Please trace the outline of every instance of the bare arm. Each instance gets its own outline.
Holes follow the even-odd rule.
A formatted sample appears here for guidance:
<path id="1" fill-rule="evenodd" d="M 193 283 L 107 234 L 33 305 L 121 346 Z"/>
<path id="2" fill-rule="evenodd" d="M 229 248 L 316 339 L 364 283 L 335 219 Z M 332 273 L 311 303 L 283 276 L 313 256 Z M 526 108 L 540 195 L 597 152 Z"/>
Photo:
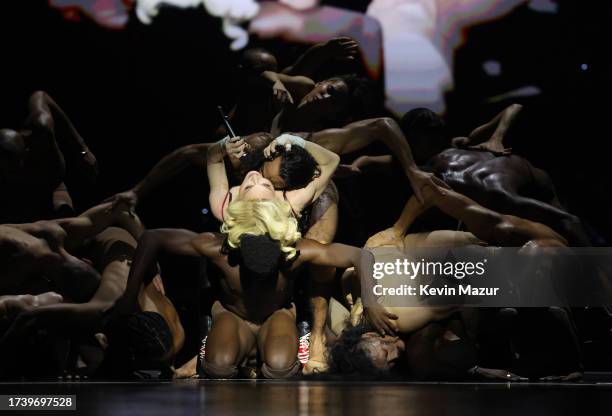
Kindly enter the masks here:
<path id="1" fill-rule="evenodd" d="M 110 209 L 110 203 L 104 203 L 89 209 L 77 217 L 54 220 L 53 222 L 63 228 L 67 234 L 64 243 L 67 250 L 77 247 L 85 240 L 92 237 L 101 232 L 111 225 L 116 225 L 120 226 L 132 234 L 134 238 L 138 239 L 144 228 L 137 217 L 129 214 L 125 211 L 117 209 Z"/>
<path id="2" fill-rule="evenodd" d="M 229 183 L 223 159 L 225 155 L 225 149 L 221 140 L 213 144 L 209 149 L 207 155 L 207 172 L 210 189 L 209 198 L 209 203 L 213 214 L 218 220 L 222 221 L 223 215 L 222 209 L 223 202 L 229 191 Z"/>
<path id="3" fill-rule="evenodd" d="M 202 255 L 197 249 L 194 242 L 198 236 L 196 232 L 180 229 L 157 229 L 145 231 L 140 238 L 133 260 L 124 294 L 117 303 L 116 308 L 119 313 L 124 313 L 135 308 L 138 303 L 138 296 L 141 286 L 150 283 L 157 271 L 156 263 L 160 253 L 165 252 L 173 254 L 197 257 Z"/>
<path id="4" fill-rule="evenodd" d="M 349 37 L 344 36 L 334 38 L 324 42 L 320 42 L 312 46 L 291 65 L 283 69 L 282 73 L 290 75 L 302 75 L 311 76 L 328 61 L 334 58 L 338 58 L 348 60 L 354 60 L 358 50 L 358 45 L 356 41 Z"/>
<path id="5" fill-rule="evenodd" d="M 314 134 L 311 140 L 338 154 L 350 153 L 361 149 L 376 141 L 382 141 L 399 161 L 412 186 L 414 192 L 418 199 L 422 201 L 421 189 L 427 184 L 435 183 L 443 184 L 431 174 L 420 171 L 415 162 L 409 144 L 395 120 L 385 117 L 354 122 L 340 129 L 327 129 Z"/>
<path id="6" fill-rule="evenodd" d="M 130 210 L 135 209 L 139 201 L 157 187 L 170 180 L 188 167 L 193 165 L 204 170 L 206 163 L 206 155 L 207 149 L 213 144 L 209 143 L 202 143 L 184 146 L 163 157 L 142 180 L 130 190 L 117 194 L 107 200 L 113 203 L 113 207 L 120 203 L 125 203 Z"/>
<path id="7" fill-rule="evenodd" d="M 374 280 L 371 274 L 374 261 L 373 255 L 368 251 L 362 250 L 356 247 L 335 243 L 327 245 L 321 244 L 313 240 L 307 240 L 303 239 L 297 244 L 300 251 L 300 261 L 325 266 L 331 266 L 341 268 L 346 268 L 353 267 L 361 284 L 361 295 L 365 306 L 364 310 L 370 322 L 378 332 L 390 334 L 396 332 L 396 324 L 391 321 L 397 319 L 397 316 L 386 311 L 377 302 L 374 292 Z"/>
<path id="8" fill-rule="evenodd" d="M 387 166 L 391 164 L 393 159 L 391 155 L 385 155 L 375 156 L 363 155 L 354 160 L 350 165 L 342 164 L 339 165 L 335 173 L 335 176 L 340 178 L 353 176 L 362 173 L 362 169 L 368 166 L 372 165 L 376 165 Z"/>

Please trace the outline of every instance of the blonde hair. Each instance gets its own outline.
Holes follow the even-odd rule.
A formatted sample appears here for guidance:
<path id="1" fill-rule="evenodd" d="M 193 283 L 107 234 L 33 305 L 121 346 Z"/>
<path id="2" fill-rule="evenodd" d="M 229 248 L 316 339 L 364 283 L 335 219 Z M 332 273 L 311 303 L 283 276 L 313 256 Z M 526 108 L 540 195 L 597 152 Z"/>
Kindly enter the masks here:
<path id="1" fill-rule="evenodd" d="M 297 220 L 293 217 L 290 205 L 285 201 L 274 198 L 270 200 L 236 200 L 228 205 L 225 220 L 221 227 L 221 232 L 227 235 L 227 241 L 230 247 L 238 249 L 242 235 L 246 234 L 258 236 L 268 234 L 272 239 L 280 242 L 281 250 L 285 255 L 286 260 L 292 259 L 296 254 L 295 243 L 301 238 L 301 234 L 298 230 Z"/>

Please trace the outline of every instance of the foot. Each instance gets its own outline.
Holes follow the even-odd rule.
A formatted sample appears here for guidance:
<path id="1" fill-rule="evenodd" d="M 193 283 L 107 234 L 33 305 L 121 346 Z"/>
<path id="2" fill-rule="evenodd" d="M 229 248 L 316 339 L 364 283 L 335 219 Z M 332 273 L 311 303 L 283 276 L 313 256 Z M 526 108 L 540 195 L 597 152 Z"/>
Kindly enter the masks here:
<path id="1" fill-rule="evenodd" d="M 193 378 L 197 378 L 197 356 L 194 356 L 193 358 L 177 369 L 174 372 L 173 378 L 178 379 Z"/>
<path id="2" fill-rule="evenodd" d="M 302 371 L 304 375 L 308 375 L 326 372 L 329 368 L 326 357 L 326 337 L 322 334 L 313 334 L 310 340 L 310 356 Z"/>

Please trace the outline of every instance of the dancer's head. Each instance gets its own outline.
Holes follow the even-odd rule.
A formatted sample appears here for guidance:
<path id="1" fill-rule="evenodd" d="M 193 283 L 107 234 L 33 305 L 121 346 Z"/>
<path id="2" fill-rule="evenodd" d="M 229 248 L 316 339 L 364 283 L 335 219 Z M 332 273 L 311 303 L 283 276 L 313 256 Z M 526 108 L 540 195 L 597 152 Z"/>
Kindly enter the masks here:
<path id="1" fill-rule="evenodd" d="M 252 171 L 258 171 L 273 184 L 275 189 L 291 190 L 303 188 L 320 174 L 316 160 L 305 149 L 298 146 L 293 146 L 290 151 L 281 146 L 277 146 L 275 153 L 269 160 L 266 160 L 263 153 L 263 149 L 269 144 L 272 139 L 270 135 L 266 133 L 258 133 L 243 138 L 248 145 L 245 156 L 240 159 L 237 168 L 238 176 L 244 179 Z"/>
<path id="2" fill-rule="evenodd" d="M 270 180 L 276 189 L 291 190 L 303 188 L 307 186 L 320 172 L 316 161 L 308 151 L 301 147 L 293 145 L 289 151 L 285 147 L 278 145 L 271 159 L 264 162 L 261 169 L 263 176 Z"/>
<path id="3" fill-rule="evenodd" d="M 330 78 L 317 83 L 309 93 L 303 97 L 298 106 L 300 110 L 308 112 L 323 120 L 330 120 L 348 116 L 352 114 L 356 117 L 365 116 L 365 108 L 372 104 L 369 99 L 371 95 L 368 81 L 353 74 L 349 74 Z"/>
<path id="4" fill-rule="evenodd" d="M 26 146 L 22 135 L 16 131 L 11 129 L 0 129 L 0 169 L 6 173 L 13 172 L 19 169 L 23 164 L 24 157 L 26 152 Z"/>
<path id="5" fill-rule="evenodd" d="M 418 108 L 409 111 L 402 116 L 399 124 L 402 131 L 409 143 L 417 164 L 422 164 L 428 161 L 432 157 L 444 150 L 450 146 L 450 140 L 447 134 L 445 121 L 439 115 L 428 109 L 424 108 Z"/>
<path id="6" fill-rule="evenodd" d="M 363 325 L 345 330 L 331 348 L 331 367 L 334 372 L 349 374 L 356 374 L 372 376 L 383 376 L 389 374 L 400 359 L 406 347 L 404 342 L 400 338 L 388 335 L 382 336 Z"/>
<path id="7" fill-rule="evenodd" d="M 243 52 L 240 58 L 239 68 L 245 71 L 254 73 L 258 75 L 265 71 L 272 71 L 277 72 L 278 68 L 278 64 L 274 55 L 265 49 L 261 48 L 249 48 Z"/>
<path id="8" fill-rule="evenodd" d="M 238 200 L 229 204 L 221 232 L 227 235 L 227 245 L 233 249 L 243 249 L 242 243 L 245 242 L 245 253 L 241 256 L 245 259 L 250 258 L 256 260 L 253 269 L 260 269 L 265 268 L 262 264 L 268 261 L 257 260 L 262 253 L 258 253 L 258 241 L 265 255 L 278 251 L 277 259 L 290 260 L 296 256 L 295 244 L 301 237 L 296 219 L 292 215 L 291 208 L 287 202 L 274 198 L 267 200 Z M 253 240 L 253 237 L 267 237 L 259 240 Z M 259 270 L 257 274 L 264 274 L 265 270 Z M 271 249 L 273 245 L 277 246 L 276 250 Z M 264 261 L 260 265 L 257 261 Z"/>

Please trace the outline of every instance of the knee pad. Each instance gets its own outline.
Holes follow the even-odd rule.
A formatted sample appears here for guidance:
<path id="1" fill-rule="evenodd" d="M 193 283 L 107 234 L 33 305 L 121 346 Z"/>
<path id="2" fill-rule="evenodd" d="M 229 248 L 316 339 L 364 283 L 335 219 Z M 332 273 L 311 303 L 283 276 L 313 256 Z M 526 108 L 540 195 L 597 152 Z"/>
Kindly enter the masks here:
<path id="1" fill-rule="evenodd" d="M 261 372 L 264 377 L 268 379 L 283 379 L 290 378 L 294 377 L 299 374 L 301 367 L 300 363 L 297 359 L 294 363 L 288 367 L 283 369 L 271 369 L 265 362 L 261 367 Z"/>
<path id="2" fill-rule="evenodd" d="M 205 359 L 203 362 L 203 369 L 205 373 L 209 378 L 218 379 L 227 379 L 234 378 L 238 375 L 238 370 L 237 366 L 233 365 L 217 365 L 211 363 Z"/>

